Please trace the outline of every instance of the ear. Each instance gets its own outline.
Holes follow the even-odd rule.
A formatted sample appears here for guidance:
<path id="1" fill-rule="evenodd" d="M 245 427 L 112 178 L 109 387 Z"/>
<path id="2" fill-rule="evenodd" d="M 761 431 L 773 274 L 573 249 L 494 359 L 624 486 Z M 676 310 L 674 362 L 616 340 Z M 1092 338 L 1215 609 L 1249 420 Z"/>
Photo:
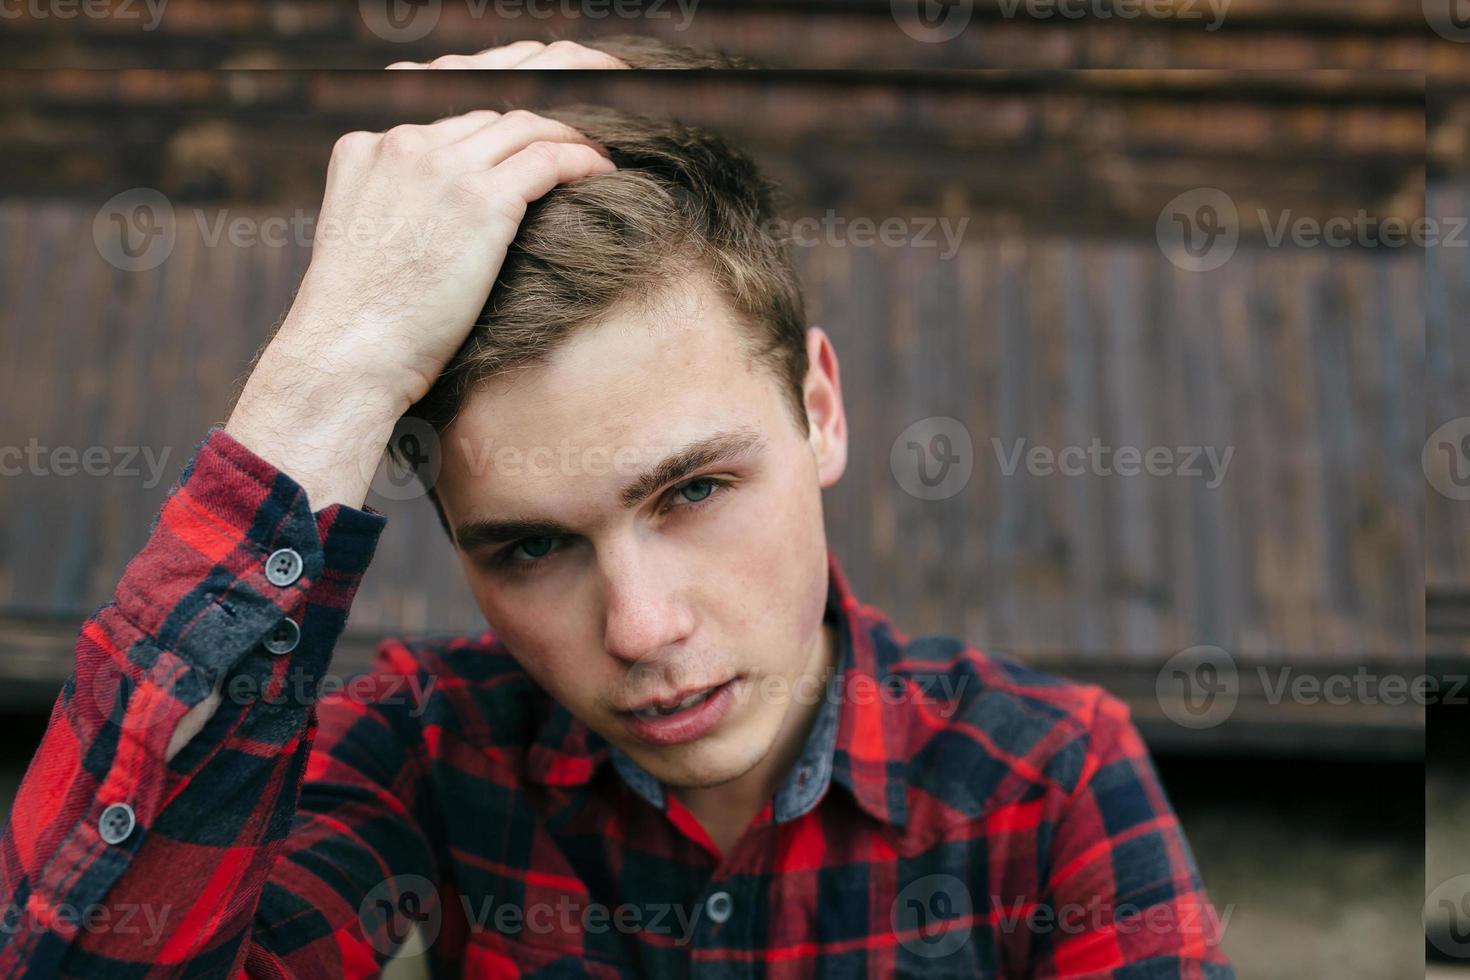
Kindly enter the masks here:
<path id="1" fill-rule="evenodd" d="M 847 431 L 841 391 L 838 358 L 829 337 L 820 327 L 812 326 L 807 331 L 808 370 L 803 388 L 809 427 L 808 437 L 816 462 L 820 487 L 825 489 L 835 484 L 845 471 L 847 456 Z"/>

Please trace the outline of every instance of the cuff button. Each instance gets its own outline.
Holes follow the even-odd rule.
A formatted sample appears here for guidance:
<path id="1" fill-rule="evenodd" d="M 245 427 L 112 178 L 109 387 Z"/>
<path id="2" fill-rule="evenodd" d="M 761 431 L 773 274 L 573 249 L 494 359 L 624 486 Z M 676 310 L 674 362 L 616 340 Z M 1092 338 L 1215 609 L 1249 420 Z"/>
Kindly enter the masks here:
<path id="1" fill-rule="evenodd" d="M 266 578 L 273 585 L 280 587 L 289 586 L 298 580 L 303 570 L 304 562 L 298 552 L 290 548 L 283 548 L 272 553 L 266 561 Z"/>
<path id="2" fill-rule="evenodd" d="M 283 618 L 264 641 L 263 646 L 271 653 L 277 655 L 284 655 L 295 649 L 299 642 L 301 635 L 299 625 L 293 620 L 289 618 Z"/>

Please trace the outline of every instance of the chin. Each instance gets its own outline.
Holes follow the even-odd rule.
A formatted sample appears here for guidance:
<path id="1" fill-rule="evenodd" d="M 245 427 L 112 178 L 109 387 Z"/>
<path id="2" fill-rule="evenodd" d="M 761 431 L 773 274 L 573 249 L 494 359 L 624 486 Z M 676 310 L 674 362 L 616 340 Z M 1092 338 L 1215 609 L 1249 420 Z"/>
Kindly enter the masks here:
<path id="1" fill-rule="evenodd" d="M 746 774 L 765 757 L 774 741 L 775 733 L 751 732 L 749 724 L 689 744 L 660 749 L 644 746 L 637 750 L 625 750 L 642 767 L 661 782 L 671 786 L 690 789 L 709 788 L 725 784 Z"/>

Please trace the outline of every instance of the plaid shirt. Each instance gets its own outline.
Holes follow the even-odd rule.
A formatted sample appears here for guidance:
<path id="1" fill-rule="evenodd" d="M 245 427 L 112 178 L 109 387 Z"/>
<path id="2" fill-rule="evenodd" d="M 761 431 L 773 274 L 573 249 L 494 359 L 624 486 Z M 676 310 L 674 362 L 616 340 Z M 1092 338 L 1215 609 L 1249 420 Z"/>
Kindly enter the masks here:
<path id="1" fill-rule="evenodd" d="M 75 662 L 11 812 L 0 851 L 7 905 L 0 974 L 109 976 L 372 976 L 403 941 L 426 948 L 435 975 L 719 977 L 823 976 L 1233 978 L 1189 848 L 1123 704 L 1100 690 L 1048 677 L 939 635 L 907 639 L 877 610 L 858 601 L 833 560 L 826 617 L 839 627 L 841 660 L 796 766 L 730 852 L 722 855 L 679 799 L 540 690 L 493 635 L 382 643 L 372 671 L 328 692 L 329 657 L 386 520 L 378 512 L 335 504 L 313 514 L 299 485 L 216 428 L 196 451 L 114 594 L 81 628 Z M 218 688 L 223 701 L 204 728 L 169 762 L 164 751 L 182 714 Z"/>

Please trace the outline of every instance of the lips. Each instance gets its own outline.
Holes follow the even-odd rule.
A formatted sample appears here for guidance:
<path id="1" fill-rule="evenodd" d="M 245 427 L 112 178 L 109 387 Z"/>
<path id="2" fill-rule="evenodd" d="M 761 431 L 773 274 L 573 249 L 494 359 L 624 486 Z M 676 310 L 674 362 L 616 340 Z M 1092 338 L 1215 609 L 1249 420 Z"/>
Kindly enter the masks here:
<path id="1" fill-rule="evenodd" d="M 712 732 L 733 708 L 735 701 L 733 690 L 739 678 L 733 678 L 712 687 L 691 691 L 676 700 L 644 702 L 638 709 L 621 712 L 625 729 L 635 738 L 654 746 L 669 746 L 699 739 Z"/>
<path id="2" fill-rule="evenodd" d="M 708 698 L 714 687 L 712 686 L 667 706 L 661 703 L 638 709 L 632 712 L 635 716 L 649 720 L 654 720 L 674 714 L 692 707 L 702 702 Z"/>
<path id="3" fill-rule="evenodd" d="M 651 719 L 670 715 L 697 705 L 707 698 L 711 693 L 727 682 L 721 681 L 712 684 L 687 688 L 673 695 L 646 699 L 632 709 L 623 709 L 627 713 Z"/>

